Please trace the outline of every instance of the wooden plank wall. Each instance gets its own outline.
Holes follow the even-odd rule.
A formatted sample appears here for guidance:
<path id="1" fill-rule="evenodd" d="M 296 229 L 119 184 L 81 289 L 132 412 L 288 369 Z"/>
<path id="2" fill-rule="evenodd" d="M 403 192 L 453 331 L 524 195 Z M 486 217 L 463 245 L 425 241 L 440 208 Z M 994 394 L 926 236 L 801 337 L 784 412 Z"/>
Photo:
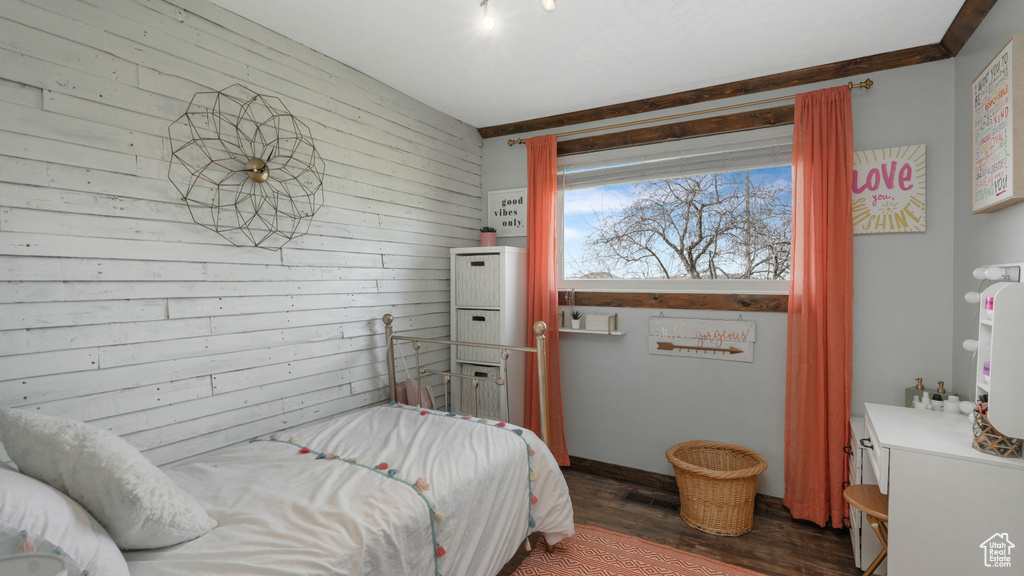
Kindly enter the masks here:
<path id="1" fill-rule="evenodd" d="M 476 130 L 345 66 L 201 0 L 0 0 L 0 404 L 97 423 L 121 435 L 158 464 L 379 401 L 387 395 L 381 315 L 393 312 L 398 330 L 445 339 L 449 333 L 449 247 L 475 245 L 480 223 L 481 140 Z M 194 92 L 219 90 L 238 82 L 260 93 L 278 96 L 309 128 L 326 163 L 325 202 L 307 234 L 278 251 L 233 247 L 219 236 L 195 224 L 167 176 L 169 155 L 168 126 L 185 111 Z M 423 360 L 447 368 L 447 351 L 422 348 Z"/>

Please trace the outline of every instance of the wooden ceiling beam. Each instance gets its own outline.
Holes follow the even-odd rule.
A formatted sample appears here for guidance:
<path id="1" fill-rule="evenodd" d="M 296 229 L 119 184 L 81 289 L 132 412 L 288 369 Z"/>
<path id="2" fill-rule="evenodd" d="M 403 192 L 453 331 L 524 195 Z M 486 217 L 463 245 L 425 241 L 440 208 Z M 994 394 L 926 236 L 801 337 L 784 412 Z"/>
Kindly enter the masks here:
<path id="1" fill-rule="evenodd" d="M 940 43 L 848 60 L 666 95 L 529 120 L 481 128 L 478 131 L 482 138 L 500 137 L 622 117 L 684 106 L 721 99 L 781 89 L 947 59 L 956 55 L 980 24 L 997 0 L 966 0 Z"/>
<path id="2" fill-rule="evenodd" d="M 973 34 L 995 4 L 997 0 L 966 0 L 952 23 L 939 43 L 951 56 L 955 57 Z"/>
<path id="3" fill-rule="evenodd" d="M 794 105 L 760 109 L 681 122 L 610 133 L 568 140 L 562 140 L 557 143 L 557 155 L 562 156 L 670 141 L 701 136 L 734 132 L 753 129 L 792 124 L 795 112 Z"/>

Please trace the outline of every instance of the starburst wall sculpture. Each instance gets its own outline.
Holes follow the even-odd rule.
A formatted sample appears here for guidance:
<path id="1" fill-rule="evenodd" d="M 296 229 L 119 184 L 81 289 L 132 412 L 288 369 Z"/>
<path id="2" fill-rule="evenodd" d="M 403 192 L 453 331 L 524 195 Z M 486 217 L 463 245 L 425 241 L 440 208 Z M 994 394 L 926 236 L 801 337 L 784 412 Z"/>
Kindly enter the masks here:
<path id="1" fill-rule="evenodd" d="M 186 203 L 195 222 L 219 234 L 236 246 L 254 246 L 274 250 L 307 232 L 312 218 L 323 204 L 324 162 L 317 151 L 308 127 L 293 116 L 278 98 L 258 94 L 238 83 L 218 92 L 199 92 L 194 95 L 186 112 L 168 127 L 172 153 L 168 176 Z"/>

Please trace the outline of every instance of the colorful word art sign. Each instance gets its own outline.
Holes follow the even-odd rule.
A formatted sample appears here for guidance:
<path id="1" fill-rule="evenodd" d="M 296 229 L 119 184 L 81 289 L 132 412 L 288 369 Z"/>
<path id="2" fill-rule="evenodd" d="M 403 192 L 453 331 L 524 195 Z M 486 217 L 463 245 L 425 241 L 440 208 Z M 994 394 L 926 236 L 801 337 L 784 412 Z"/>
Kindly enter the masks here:
<path id="1" fill-rule="evenodd" d="M 899 147 L 855 152 L 852 177 L 853 219 L 854 234 L 862 234 L 925 231 L 925 219 L 926 189 L 925 185 L 926 147 L 921 144 Z"/>
<path id="2" fill-rule="evenodd" d="M 753 362 L 753 350 L 755 338 L 755 322 L 738 320 L 734 321 L 659 317 L 650 317 L 649 354 L 679 356 L 742 362 Z"/>
<path id="3" fill-rule="evenodd" d="M 526 236 L 527 204 L 527 189 L 515 189 L 517 190 L 496 191 L 490 192 L 488 196 L 488 225 L 496 229 L 497 237 Z"/>
<path id="4" fill-rule="evenodd" d="M 1019 86 L 1024 73 L 1020 60 L 1024 60 L 1024 35 L 1017 35 L 995 57 L 972 83 L 972 107 L 973 111 L 972 150 L 973 173 L 972 192 L 972 213 L 992 212 L 1024 199 L 1024 181 L 1014 173 L 1014 125 L 1024 111 L 1015 101 L 1024 97 L 1014 86 Z"/>

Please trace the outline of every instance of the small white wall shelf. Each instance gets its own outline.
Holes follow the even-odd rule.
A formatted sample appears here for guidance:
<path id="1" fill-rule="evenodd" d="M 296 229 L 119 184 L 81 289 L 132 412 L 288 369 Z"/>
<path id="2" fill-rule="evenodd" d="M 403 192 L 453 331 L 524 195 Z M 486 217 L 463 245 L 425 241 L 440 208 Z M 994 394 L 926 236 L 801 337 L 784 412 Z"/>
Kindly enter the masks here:
<path id="1" fill-rule="evenodd" d="M 609 331 L 591 330 L 581 329 L 563 328 L 559 328 L 559 333 L 565 333 L 588 334 L 606 336 L 622 336 L 626 334 L 626 331 L 615 330 Z"/>
<path id="2" fill-rule="evenodd" d="M 561 325 L 559 329 L 559 333 L 576 333 L 597 334 L 611 336 L 621 336 L 627 333 L 623 330 L 619 330 L 619 313 L 608 315 L 600 314 L 588 314 L 582 319 L 581 326 L 587 326 L 586 322 L 592 319 L 597 319 L 607 328 L 598 329 L 578 328 L 566 327 L 566 311 L 561 311 L 559 314 Z"/>

